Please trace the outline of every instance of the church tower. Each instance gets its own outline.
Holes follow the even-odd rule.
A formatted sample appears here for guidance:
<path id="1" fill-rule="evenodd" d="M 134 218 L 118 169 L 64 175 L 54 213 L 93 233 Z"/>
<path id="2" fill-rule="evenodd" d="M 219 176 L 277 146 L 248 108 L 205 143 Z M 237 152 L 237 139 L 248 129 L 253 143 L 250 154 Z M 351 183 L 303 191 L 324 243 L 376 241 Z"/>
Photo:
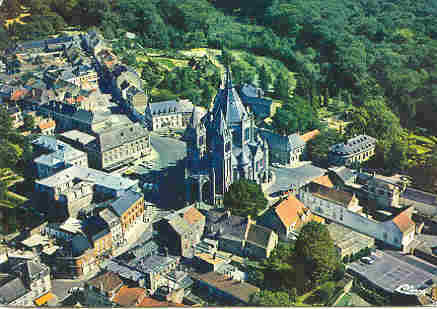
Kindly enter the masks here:
<path id="1" fill-rule="evenodd" d="M 232 166 L 231 162 L 232 150 L 232 136 L 222 112 L 221 112 L 219 117 L 215 119 L 214 127 L 215 131 L 211 143 L 211 159 L 212 167 L 215 171 L 215 190 L 217 194 L 224 194 L 232 183 Z"/>
<path id="2" fill-rule="evenodd" d="M 202 122 L 202 118 L 204 114 L 203 110 L 197 107 L 194 107 L 191 118 L 186 130 L 185 135 L 187 142 L 187 163 L 189 168 L 195 171 L 201 169 L 203 162 L 207 155 L 206 134 L 206 129 L 204 123 Z"/>

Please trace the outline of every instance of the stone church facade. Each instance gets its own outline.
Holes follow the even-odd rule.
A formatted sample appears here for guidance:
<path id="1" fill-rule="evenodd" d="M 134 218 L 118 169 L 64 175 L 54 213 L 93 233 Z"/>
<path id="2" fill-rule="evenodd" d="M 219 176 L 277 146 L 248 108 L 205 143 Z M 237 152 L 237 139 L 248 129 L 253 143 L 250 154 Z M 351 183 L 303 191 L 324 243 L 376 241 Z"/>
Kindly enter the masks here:
<path id="1" fill-rule="evenodd" d="M 206 113 L 198 108 L 194 108 L 190 121 L 186 129 L 185 135 L 187 142 L 187 152 L 185 176 L 186 182 L 186 202 L 191 203 L 196 201 L 203 202 L 213 205 L 222 205 L 223 196 L 233 182 L 242 178 L 250 180 L 260 184 L 268 182 L 270 178 L 269 163 L 269 147 L 266 140 L 259 135 L 254 124 L 254 117 L 243 105 L 239 96 L 232 83 L 231 74 L 228 69 L 222 86 L 215 98 L 213 107 Z"/>

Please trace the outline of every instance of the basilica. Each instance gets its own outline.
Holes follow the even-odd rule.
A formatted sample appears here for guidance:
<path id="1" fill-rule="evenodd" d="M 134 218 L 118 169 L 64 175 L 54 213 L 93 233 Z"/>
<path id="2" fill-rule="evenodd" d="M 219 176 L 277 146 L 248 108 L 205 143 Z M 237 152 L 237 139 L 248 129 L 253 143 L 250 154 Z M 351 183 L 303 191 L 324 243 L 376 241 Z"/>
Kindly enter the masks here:
<path id="1" fill-rule="evenodd" d="M 211 109 L 207 112 L 195 107 L 185 132 L 185 139 L 187 143 L 187 151 L 185 175 L 186 187 L 186 201 L 189 203 L 198 201 L 213 205 L 222 205 L 224 193 L 228 191 L 231 184 L 241 178 L 247 179 L 260 184 L 268 182 L 270 178 L 269 165 L 269 147 L 265 139 L 258 135 L 254 122 L 254 117 L 249 110 L 244 107 L 239 96 L 232 83 L 230 70 L 227 69 L 221 87 L 218 91 Z"/>

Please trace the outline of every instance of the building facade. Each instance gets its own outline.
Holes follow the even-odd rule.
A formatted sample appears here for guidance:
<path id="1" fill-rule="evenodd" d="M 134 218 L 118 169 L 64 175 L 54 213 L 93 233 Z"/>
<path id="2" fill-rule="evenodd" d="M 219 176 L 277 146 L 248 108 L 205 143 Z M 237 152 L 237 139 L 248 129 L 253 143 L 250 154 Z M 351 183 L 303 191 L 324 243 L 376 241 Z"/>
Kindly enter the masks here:
<path id="1" fill-rule="evenodd" d="M 372 137 L 365 135 L 360 135 L 346 141 L 345 143 L 341 143 L 331 146 L 330 151 L 328 157 L 331 163 L 335 165 L 341 165 L 350 166 L 356 163 L 360 163 L 366 161 L 375 154 L 376 139 Z"/>
<path id="2" fill-rule="evenodd" d="M 185 134 L 187 142 L 186 175 L 186 199 L 188 203 L 195 201 L 206 202 L 213 205 L 221 204 L 224 193 L 228 191 L 231 184 L 241 178 L 250 180 L 261 184 L 270 181 L 269 162 L 269 148 L 267 142 L 258 135 L 254 123 L 254 119 L 244 107 L 232 83 L 230 71 L 228 69 L 222 90 L 221 88 L 215 98 L 213 108 L 204 116 L 195 108 Z"/>
<path id="3" fill-rule="evenodd" d="M 41 179 L 54 175 L 57 172 L 72 166 L 88 167 L 88 158 L 86 153 L 78 150 L 63 142 L 58 140 L 55 137 L 43 135 L 33 141 L 32 145 L 34 149 L 34 153 L 46 153 L 34 159 L 34 164 L 36 168 L 37 177 Z"/>
<path id="4" fill-rule="evenodd" d="M 188 124 L 192 114 L 194 107 L 192 103 L 188 100 L 171 100 L 169 101 L 157 102 L 151 103 L 149 102 L 145 110 L 145 118 L 149 126 L 150 130 L 154 131 L 162 129 L 177 129 L 186 128 Z"/>
<path id="5" fill-rule="evenodd" d="M 133 124 L 126 125 L 96 133 L 96 139 L 90 142 L 87 147 L 89 150 L 90 164 L 96 168 L 107 171 L 111 171 L 148 155 L 151 151 L 149 135 L 147 130 L 137 123 L 131 123 Z"/>
<path id="6" fill-rule="evenodd" d="M 303 203 L 298 200 L 294 195 L 289 194 L 286 198 L 270 208 L 257 220 L 258 224 L 265 226 L 273 230 L 283 239 L 287 239 L 295 237 L 297 232 L 308 222 L 312 221 L 313 216 L 309 208 L 305 207 Z"/>
<path id="7" fill-rule="evenodd" d="M 123 234 L 126 236 L 126 234 L 134 225 L 138 223 L 143 222 L 144 208 L 144 195 L 140 193 L 133 191 L 128 190 L 122 195 L 114 201 L 110 203 L 110 208 L 118 217 L 120 221 Z"/>
<path id="8" fill-rule="evenodd" d="M 161 240 L 175 255 L 179 255 L 188 258 L 193 258 L 195 251 L 195 246 L 199 243 L 204 231 L 205 223 L 205 216 L 200 213 L 194 206 L 188 206 L 166 217 L 156 224 L 156 229 Z"/>

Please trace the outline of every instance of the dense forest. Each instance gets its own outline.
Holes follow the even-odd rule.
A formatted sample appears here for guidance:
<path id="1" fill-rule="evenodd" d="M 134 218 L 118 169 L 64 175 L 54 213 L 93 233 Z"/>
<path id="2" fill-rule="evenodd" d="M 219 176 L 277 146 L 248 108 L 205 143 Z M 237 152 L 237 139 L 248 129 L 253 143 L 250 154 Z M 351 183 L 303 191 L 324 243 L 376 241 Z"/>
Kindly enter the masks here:
<path id="1" fill-rule="evenodd" d="M 206 47 L 228 50 L 243 50 L 251 54 L 273 58 L 281 61 L 294 74 L 297 82 L 293 98 L 285 98 L 285 106 L 273 122 L 279 132 L 289 133 L 286 127 L 303 127 L 310 129 L 319 125 L 313 112 L 324 107 L 333 99 L 353 107 L 352 122 L 345 131 L 346 137 L 357 133 L 380 134 L 375 136 L 383 141 L 379 144 L 380 159 L 402 169 L 408 167 L 407 156 L 409 151 L 405 135 L 421 126 L 429 134 L 437 134 L 437 41 L 437 2 L 429 0 L 214 0 L 116 0 L 5 0 L 0 12 L 2 19 L 12 18 L 20 15 L 25 8 L 31 15 L 23 18 L 26 24 L 15 23 L 0 29 L 0 48 L 17 40 L 36 39 L 72 26 L 84 29 L 96 26 L 107 39 L 119 38 L 127 31 L 135 33 L 140 46 L 165 50 Z M 297 111 L 310 118 L 302 123 L 288 117 Z M 269 84 L 269 68 L 263 68 L 268 74 L 258 73 L 261 78 L 260 84 Z M 242 77 L 248 72 L 236 72 Z M 283 98 L 279 90 L 276 95 Z M 372 116 L 376 112 L 378 121 Z"/>

